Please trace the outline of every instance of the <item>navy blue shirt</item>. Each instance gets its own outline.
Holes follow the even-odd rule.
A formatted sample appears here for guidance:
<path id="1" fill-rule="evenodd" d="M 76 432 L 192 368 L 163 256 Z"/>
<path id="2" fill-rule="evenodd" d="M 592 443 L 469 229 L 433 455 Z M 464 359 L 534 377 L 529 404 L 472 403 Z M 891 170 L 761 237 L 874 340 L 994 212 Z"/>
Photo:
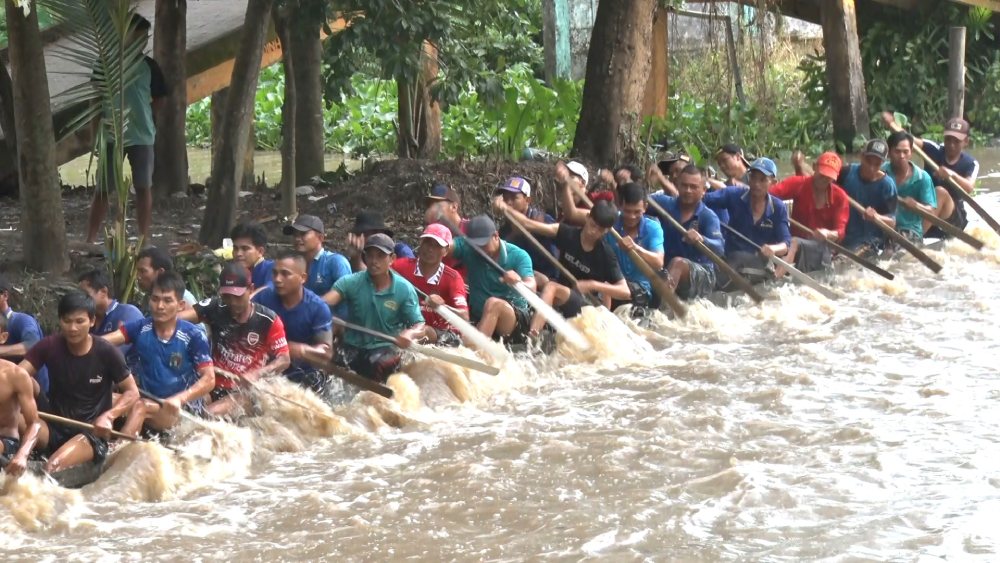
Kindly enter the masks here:
<path id="1" fill-rule="evenodd" d="M 96 336 L 102 336 L 119 330 L 124 324 L 144 317 L 138 308 L 130 304 L 122 304 L 116 300 L 112 300 L 102 322 L 93 326 L 90 332 Z M 124 356 L 130 369 L 138 378 L 139 363 L 138 354 L 133 345 L 127 343 L 118 347 Z"/>
<path id="2" fill-rule="evenodd" d="M 841 175 L 842 182 L 838 182 L 849 196 L 866 208 L 871 207 L 881 215 L 895 215 L 897 190 L 893 178 L 887 174 L 881 178 L 872 182 L 864 182 L 860 176 L 860 164 L 854 163 L 845 168 Z M 867 221 L 861 213 L 851 206 L 849 218 L 844 239 L 842 244 L 851 250 L 867 243 L 874 243 L 880 245 L 884 242 L 885 234 L 872 222 Z"/>
<path id="3" fill-rule="evenodd" d="M 721 209 L 727 210 L 730 217 L 729 226 L 759 245 L 789 243 L 791 239 L 787 208 L 782 199 L 769 195 L 764 211 L 759 221 L 754 221 L 750 199 L 749 188 L 741 187 L 727 187 L 704 195 L 703 202 L 717 213 Z M 735 252 L 758 253 L 757 249 L 736 235 L 726 238 L 726 254 Z"/>
<path id="4" fill-rule="evenodd" d="M 702 235 L 704 244 L 718 255 L 725 255 L 725 246 L 718 216 L 702 202 L 698 203 L 698 208 L 686 222 L 681 220 L 681 212 L 677 198 L 663 194 L 652 195 L 654 201 L 666 210 L 677 221 L 682 224 L 685 230 L 694 229 Z M 664 245 L 665 259 L 668 263 L 671 258 L 680 257 L 713 268 L 714 264 L 711 260 L 700 252 L 694 245 L 684 242 L 684 235 L 680 233 L 665 218 L 659 218 L 664 232 Z"/>
<path id="5" fill-rule="evenodd" d="M 321 297 L 331 290 L 334 283 L 342 277 L 352 274 L 352 270 L 349 262 L 343 255 L 322 249 L 308 266 L 308 274 L 305 287 Z M 347 318 L 348 308 L 344 302 L 333 308 L 333 313 L 340 318 Z"/>
<path id="6" fill-rule="evenodd" d="M 499 230 L 499 234 L 502 239 L 518 246 L 527 252 L 532 262 L 533 270 L 540 272 L 551 279 L 557 279 L 559 274 L 558 269 L 548 258 L 529 241 L 509 222 L 505 222 Z M 526 216 L 530 219 L 552 225 L 556 222 L 554 218 L 535 206 L 529 208 Z M 549 237 L 535 237 L 551 255 L 558 259 L 559 253 L 554 240 Z"/>
<path id="7" fill-rule="evenodd" d="M 254 266 L 251 273 L 251 282 L 255 288 L 261 288 L 271 286 L 273 282 L 273 277 L 272 273 L 273 269 L 274 261 L 261 258 Z"/>
<path id="8" fill-rule="evenodd" d="M 961 177 L 975 181 L 979 172 L 979 162 L 966 152 L 962 152 L 958 160 L 953 164 L 947 163 L 943 146 L 925 139 L 922 146 L 923 150 L 932 161 L 938 165 L 950 169 Z M 925 164 L 925 169 L 930 173 L 935 186 L 941 186 L 948 190 L 955 204 L 955 212 L 949 221 L 959 227 L 964 229 L 968 222 L 963 199 L 956 192 L 956 188 L 949 182 L 938 179 L 929 165 Z"/>
<path id="9" fill-rule="evenodd" d="M 273 287 L 268 287 L 254 296 L 252 300 L 274 311 L 281 319 L 284 324 L 286 339 L 289 343 L 294 342 L 308 344 L 316 344 L 316 335 L 332 331 L 332 318 L 329 306 L 318 296 L 304 287 L 302 300 L 290 309 L 285 308 L 280 297 Z M 307 364 L 293 361 L 292 367 L 307 367 Z"/>
<path id="10" fill-rule="evenodd" d="M 28 314 L 14 311 L 9 308 L 6 314 L 8 338 L 4 345 L 24 344 L 29 349 L 42 338 L 42 332 L 36 319 Z M 43 392 L 47 392 L 49 387 L 49 378 L 47 369 L 43 366 L 37 370 L 35 378 Z M 19 357 L 6 358 L 15 363 L 20 362 L 23 358 Z"/>

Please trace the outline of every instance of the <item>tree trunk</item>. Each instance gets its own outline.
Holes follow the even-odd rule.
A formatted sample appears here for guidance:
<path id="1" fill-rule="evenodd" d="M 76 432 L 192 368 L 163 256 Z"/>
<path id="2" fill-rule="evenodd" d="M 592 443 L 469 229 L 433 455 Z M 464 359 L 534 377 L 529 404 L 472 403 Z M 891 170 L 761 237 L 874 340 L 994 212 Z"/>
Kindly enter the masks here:
<path id="1" fill-rule="evenodd" d="M 598 6 L 589 48 L 581 112 L 574 139 L 573 154 L 602 166 L 608 166 L 635 159 L 639 153 L 638 142 L 641 125 L 640 114 L 651 62 L 651 40 L 656 0 L 601 0 Z"/>
<path id="2" fill-rule="evenodd" d="M 235 61 L 222 121 L 221 138 L 212 142 L 219 144 L 213 151 L 212 181 L 209 187 L 208 199 L 199 236 L 200 243 L 214 247 L 218 247 L 234 225 L 237 213 L 239 185 L 243 178 L 244 168 L 244 159 L 247 149 L 250 126 L 254 116 L 254 102 L 262 55 L 270 18 L 272 0 L 248 0 L 240 45 Z"/>
<path id="3" fill-rule="evenodd" d="M 279 192 L 281 196 L 281 217 L 290 218 L 297 215 L 297 203 L 295 195 L 296 179 L 296 154 L 297 150 L 296 135 L 296 102 L 297 90 L 295 81 L 294 62 L 291 51 L 290 27 L 287 13 L 280 9 L 274 9 L 275 26 L 282 48 L 282 58 L 285 83 L 284 88 L 285 94 L 282 107 L 281 181 Z"/>
<path id="4" fill-rule="evenodd" d="M 34 270 L 56 273 L 65 272 L 69 267 L 65 226 L 55 155 L 55 142 L 45 61 L 43 55 L 43 45 L 38 25 L 37 10 L 33 8 L 27 18 L 11 1 L 5 1 L 8 32 L 18 150 L 19 183 L 24 187 L 21 200 L 22 210 L 21 228 L 24 259 L 27 267 Z"/>
<path id="5" fill-rule="evenodd" d="M 441 111 L 439 103 L 431 96 L 431 88 L 437 79 L 439 68 L 437 60 L 437 49 L 429 43 L 425 43 L 422 50 L 420 73 L 415 84 L 401 77 L 397 77 L 398 103 L 397 155 L 401 158 L 433 159 L 439 155 L 442 143 L 441 132 Z"/>
<path id="6" fill-rule="evenodd" d="M 17 198 L 19 194 L 17 172 L 17 140 L 14 107 L 14 98 L 13 85 L 5 63 L 0 60 L 0 127 L 3 131 L 4 139 L 4 150 L 0 154 L 0 170 L 4 171 L 0 177 L 0 196 Z"/>
<path id="7" fill-rule="evenodd" d="M 227 114 L 227 99 L 230 92 L 230 88 L 224 88 L 212 94 L 210 119 L 211 127 L 211 148 L 212 178 L 209 183 L 214 179 L 214 170 L 217 160 L 217 153 L 223 146 L 222 140 L 225 134 L 223 127 L 225 118 Z M 244 165 L 242 178 L 239 184 L 239 190 L 249 190 L 254 184 L 255 180 L 254 169 L 255 135 L 255 128 L 252 118 L 247 136 L 248 142 L 246 146 L 246 151 L 243 155 Z M 250 118 L 254 117 L 253 111 Z"/>
<path id="8" fill-rule="evenodd" d="M 290 15 L 291 30 L 289 43 L 293 65 L 295 87 L 294 91 L 295 131 L 295 157 L 296 179 L 303 181 L 321 174 L 324 170 L 325 129 L 323 115 L 322 80 L 322 44 L 320 38 L 320 22 L 304 8 L 297 7 Z M 286 100 L 289 95 L 286 89 Z"/>
<path id="9" fill-rule="evenodd" d="M 186 76 L 186 0 L 155 0 L 154 58 L 163 72 L 168 93 L 156 118 L 157 131 L 155 144 L 154 175 L 153 185 L 156 198 L 161 201 L 174 194 L 187 192 L 189 182 L 185 132 L 187 99 Z"/>
<path id="10" fill-rule="evenodd" d="M 853 0 L 822 0 L 821 15 L 828 82 L 830 86 L 830 96 L 835 139 L 844 145 L 846 151 L 851 152 L 855 136 L 869 137 L 869 118 L 865 86 L 862 68 L 854 4 Z"/>

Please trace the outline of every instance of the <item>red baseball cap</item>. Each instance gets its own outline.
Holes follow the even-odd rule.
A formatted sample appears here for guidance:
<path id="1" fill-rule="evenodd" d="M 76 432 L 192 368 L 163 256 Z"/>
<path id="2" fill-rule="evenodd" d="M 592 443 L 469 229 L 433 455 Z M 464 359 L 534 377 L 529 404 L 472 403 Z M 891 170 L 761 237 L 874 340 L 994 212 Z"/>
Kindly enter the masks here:
<path id="1" fill-rule="evenodd" d="M 443 247 L 447 247 L 451 245 L 453 238 L 451 230 L 439 223 L 435 223 L 427 226 L 420 236 L 421 239 L 426 238 L 432 239 Z"/>
<path id="2" fill-rule="evenodd" d="M 816 167 L 816 173 L 835 181 L 839 177 L 843 164 L 842 159 L 835 152 L 830 151 L 822 153 L 817 160 Z"/>

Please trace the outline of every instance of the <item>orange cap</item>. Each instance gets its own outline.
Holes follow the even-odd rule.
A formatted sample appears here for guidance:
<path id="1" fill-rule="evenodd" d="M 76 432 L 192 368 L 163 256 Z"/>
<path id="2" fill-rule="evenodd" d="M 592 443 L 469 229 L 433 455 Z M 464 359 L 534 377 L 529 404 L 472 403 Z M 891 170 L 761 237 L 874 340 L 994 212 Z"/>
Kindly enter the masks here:
<path id="1" fill-rule="evenodd" d="M 837 179 L 843 166 L 841 158 L 834 152 L 829 151 L 821 154 L 817 160 L 816 169 L 816 173 L 833 180 Z"/>

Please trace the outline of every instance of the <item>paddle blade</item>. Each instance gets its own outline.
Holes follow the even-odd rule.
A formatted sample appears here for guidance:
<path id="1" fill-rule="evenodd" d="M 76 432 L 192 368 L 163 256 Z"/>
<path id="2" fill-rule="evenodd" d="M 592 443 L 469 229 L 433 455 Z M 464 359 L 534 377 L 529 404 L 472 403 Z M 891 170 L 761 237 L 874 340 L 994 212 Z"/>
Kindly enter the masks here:
<path id="1" fill-rule="evenodd" d="M 526 300 L 533 309 L 540 313 L 551 326 L 577 349 L 583 351 L 589 348 L 589 344 L 585 337 L 562 316 L 536 294 L 521 282 L 518 282 L 514 287 L 517 292 Z"/>
<path id="2" fill-rule="evenodd" d="M 434 358 L 446 362 L 473 370 L 478 371 L 492 375 L 499 375 L 500 369 L 460 355 L 448 353 L 433 347 L 413 344 L 407 349 L 415 353 Z"/>
<path id="3" fill-rule="evenodd" d="M 485 335 L 467 321 L 466 321 L 457 314 L 446 307 L 438 307 L 434 310 L 460 333 L 465 343 L 488 354 L 495 362 L 502 363 L 509 359 L 509 354 L 505 348 L 501 345 Z"/>

